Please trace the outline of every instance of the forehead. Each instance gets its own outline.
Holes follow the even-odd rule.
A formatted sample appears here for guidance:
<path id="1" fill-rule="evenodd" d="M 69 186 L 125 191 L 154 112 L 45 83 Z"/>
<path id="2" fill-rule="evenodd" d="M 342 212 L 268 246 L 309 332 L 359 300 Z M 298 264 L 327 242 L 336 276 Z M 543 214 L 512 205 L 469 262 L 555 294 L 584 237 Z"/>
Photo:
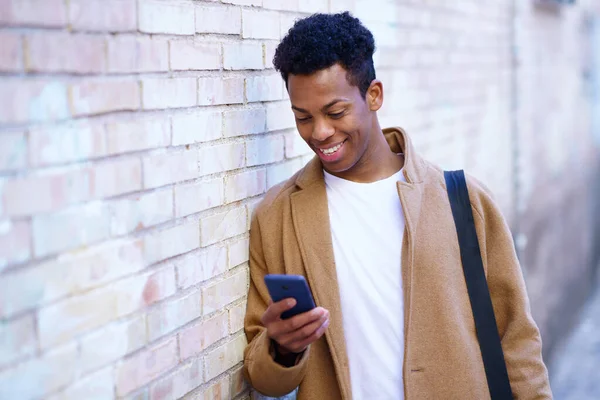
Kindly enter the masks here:
<path id="1" fill-rule="evenodd" d="M 288 92 L 293 105 L 301 107 L 307 103 L 323 102 L 325 105 L 329 100 L 328 99 L 341 96 L 346 97 L 353 97 L 360 94 L 357 87 L 350 84 L 347 79 L 347 71 L 341 65 L 336 64 L 328 68 L 321 70 L 309 75 L 289 75 L 288 80 Z"/>

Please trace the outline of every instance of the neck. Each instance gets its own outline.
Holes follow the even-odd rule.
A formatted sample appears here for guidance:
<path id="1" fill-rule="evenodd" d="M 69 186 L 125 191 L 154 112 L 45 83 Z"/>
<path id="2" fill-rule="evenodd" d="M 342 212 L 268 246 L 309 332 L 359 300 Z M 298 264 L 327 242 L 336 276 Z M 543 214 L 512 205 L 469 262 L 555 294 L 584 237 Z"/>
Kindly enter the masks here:
<path id="1" fill-rule="evenodd" d="M 370 143 L 367 149 L 359 161 L 349 170 L 333 174 L 341 178 L 359 183 L 369 183 L 390 177 L 402 169 L 404 162 L 404 156 L 396 154 L 391 150 L 378 123 L 370 137 Z"/>

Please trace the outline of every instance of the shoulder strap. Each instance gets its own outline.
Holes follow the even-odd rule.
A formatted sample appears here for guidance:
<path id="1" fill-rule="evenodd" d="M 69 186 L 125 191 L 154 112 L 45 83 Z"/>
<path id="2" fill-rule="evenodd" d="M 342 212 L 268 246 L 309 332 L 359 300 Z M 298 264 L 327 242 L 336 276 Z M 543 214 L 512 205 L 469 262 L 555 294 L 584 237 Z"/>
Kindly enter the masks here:
<path id="1" fill-rule="evenodd" d="M 504 400 L 513 399 L 506 366 L 489 291 L 484 271 L 482 259 L 464 172 L 460 171 L 444 171 L 448 194 L 457 232 L 465 280 L 470 301 L 490 394 L 492 400 Z"/>

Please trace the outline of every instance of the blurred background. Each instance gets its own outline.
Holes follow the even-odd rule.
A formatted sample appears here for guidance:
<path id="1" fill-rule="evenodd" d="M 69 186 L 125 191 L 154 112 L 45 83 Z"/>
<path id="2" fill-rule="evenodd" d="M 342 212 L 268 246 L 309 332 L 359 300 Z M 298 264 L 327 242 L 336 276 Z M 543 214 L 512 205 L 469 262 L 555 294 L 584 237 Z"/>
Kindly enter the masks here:
<path id="1" fill-rule="evenodd" d="M 383 126 L 400 125 L 407 130 L 420 153 L 447 169 L 463 168 L 484 182 L 494 193 L 512 229 L 528 287 L 533 314 L 541 330 L 556 399 L 600 399 L 600 299 L 598 266 L 600 249 L 600 0 L 0 0 L 0 399 L 247 399 L 251 394 L 241 375 L 244 303 L 247 286 L 249 216 L 267 188 L 290 176 L 312 157 L 297 134 L 284 85 L 271 63 L 276 45 L 295 20 L 315 12 L 351 11 L 373 31 L 378 48 L 375 57 L 378 78 L 383 81 L 386 97 L 380 117 Z"/>

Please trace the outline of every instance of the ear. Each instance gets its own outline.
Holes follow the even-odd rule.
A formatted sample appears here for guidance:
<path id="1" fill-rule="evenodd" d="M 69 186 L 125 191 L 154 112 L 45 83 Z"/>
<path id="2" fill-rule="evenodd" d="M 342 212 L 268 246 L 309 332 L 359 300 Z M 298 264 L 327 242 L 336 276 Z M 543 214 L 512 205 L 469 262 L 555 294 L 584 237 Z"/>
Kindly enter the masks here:
<path id="1" fill-rule="evenodd" d="M 366 100 L 370 110 L 373 111 L 378 111 L 382 107 L 383 101 L 383 85 L 380 80 L 374 79 L 367 90 L 366 96 Z"/>

